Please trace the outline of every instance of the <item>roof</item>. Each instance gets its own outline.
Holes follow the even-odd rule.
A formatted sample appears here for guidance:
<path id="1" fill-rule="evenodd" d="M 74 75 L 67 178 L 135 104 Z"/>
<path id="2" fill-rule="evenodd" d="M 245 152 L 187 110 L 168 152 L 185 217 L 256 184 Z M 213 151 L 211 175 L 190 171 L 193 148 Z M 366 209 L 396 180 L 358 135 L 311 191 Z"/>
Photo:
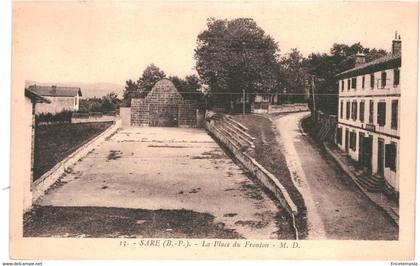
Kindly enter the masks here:
<path id="1" fill-rule="evenodd" d="M 43 86 L 33 85 L 28 87 L 30 89 L 38 94 L 42 96 L 61 97 L 71 97 L 78 96 L 76 95 L 82 96 L 81 89 L 78 87 L 67 87 L 47 86 Z"/>
<path id="2" fill-rule="evenodd" d="M 29 88 L 25 88 L 25 96 L 29 98 L 33 101 L 39 103 L 51 103 L 51 101 L 47 99 L 33 91 Z"/>
<path id="3" fill-rule="evenodd" d="M 401 67 L 401 55 L 387 55 L 372 61 L 353 68 L 345 71 L 335 76 L 338 78 L 346 78 L 361 75 L 372 73 L 378 71 L 395 68 L 397 67 Z"/>

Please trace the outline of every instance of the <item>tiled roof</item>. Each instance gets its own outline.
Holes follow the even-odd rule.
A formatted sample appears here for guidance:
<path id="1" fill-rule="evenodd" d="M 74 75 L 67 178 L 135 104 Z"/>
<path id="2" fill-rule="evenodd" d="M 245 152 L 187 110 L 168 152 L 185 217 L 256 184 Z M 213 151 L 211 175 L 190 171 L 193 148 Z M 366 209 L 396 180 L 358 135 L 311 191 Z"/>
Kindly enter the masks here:
<path id="1" fill-rule="evenodd" d="M 61 97 L 71 97 L 78 96 L 76 95 L 83 96 L 79 87 L 65 87 L 47 86 L 43 86 L 33 85 L 28 87 L 34 92 L 42 96 Z"/>
<path id="2" fill-rule="evenodd" d="M 345 71 L 340 73 L 335 77 L 340 78 L 346 78 L 354 76 L 366 74 L 374 72 L 397 67 L 401 67 L 401 55 L 387 55 L 372 61 L 364 64 Z"/>
<path id="3" fill-rule="evenodd" d="M 47 99 L 33 91 L 29 88 L 26 88 L 25 91 L 25 96 L 36 102 L 41 103 L 51 103 L 51 101 Z"/>

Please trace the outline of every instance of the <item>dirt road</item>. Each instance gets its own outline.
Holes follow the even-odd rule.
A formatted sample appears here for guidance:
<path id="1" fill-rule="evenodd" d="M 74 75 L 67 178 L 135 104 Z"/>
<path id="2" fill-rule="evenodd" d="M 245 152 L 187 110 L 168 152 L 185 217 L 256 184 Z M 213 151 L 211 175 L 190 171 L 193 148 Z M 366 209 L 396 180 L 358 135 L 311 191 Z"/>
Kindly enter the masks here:
<path id="1" fill-rule="evenodd" d="M 123 237 L 249 238 L 258 239 L 292 238 L 288 224 L 275 202 L 270 199 L 257 184 L 250 180 L 243 172 L 203 130 L 178 128 L 142 128 L 121 129 L 114 135 L 76 164 L 56 186 L 37 202 L 32 214 L 27 220 L 24 231 L 26 236 Z"/>
<path id="2" fill-rule="evenodd" d="M 308 137 L 303 135 L 299 129 L 299 121 L 309 113 L 292 113 L 273 118 L 280 134 L 279 140 L 286 158 L 287 163 L 295 183 L 304 198 L 308 213 L 308 239 L 352 239 L 357 240 L 366 239 L 398 239 L 398 228 L 392 224 L 384 214 L 373 205 L 365 195 L 361 193 L 353 182 L 338 166 L 334 161 L 330 158 Z"/>

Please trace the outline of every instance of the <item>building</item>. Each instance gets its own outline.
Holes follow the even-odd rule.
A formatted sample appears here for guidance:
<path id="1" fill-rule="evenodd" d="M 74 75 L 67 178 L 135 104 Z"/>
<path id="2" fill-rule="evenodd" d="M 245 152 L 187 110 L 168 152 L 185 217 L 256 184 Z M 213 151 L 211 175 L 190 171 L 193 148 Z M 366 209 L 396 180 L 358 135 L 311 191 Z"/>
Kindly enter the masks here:
<path id="1" fill-rule="evenodd" d="M 397 33 L 392 44 L 392 54 L 383 57 L 365 64 L 365 56 L 361 54 L 356 55 L 356 63 L 355 67 L 337 75 L 339 92 L 338 113 L 338 122 L 336 134 L 336 144 L 354 160 L 358 162 L 360 169 L 369 173 L 363 177 L 367 180 L 361 180 L 365 187 L 370 190 L 381 190 L 398 198 L 399 192 L 399 155 L 398 157 L 400 134 L 400 101 L 401 89 L 400 80 L 401 58 L 401 40 Z"/>
<path id="2" fill-rule="evenodd" d="M 24 172 L 24 185 L 23 189 L 24 193 L 24 200 L 23 204 L 25 210 L 29 209 L 32 205 L 32 199 L 31 186 L 33 179 L 34 148 L 35 132 L 35 110 L 37 105 L 42 104 L 49 104 L 50 101 L 30 89 L 25 89 L 25 100 L 23 116 L 22 123 L 24 126 L 22 130 L 23 137 L 22 135 L 23 146 L 26 150 L 21 154 L 25 155 L 21 157 L 20 164 Z"/>
<path id="3" fill-rule="evenodd" d="M 47 99 L 52 103 L 46 104 L 41 103 L 36 105 L 36 114 L 43 113 L 50 113 L 55 114 L 64 111 L 78 111 L 80 98 L 82 96 L 81 89 L 77 87 L 66 87 L 48 86 L 44 86 L 32 85 L 27 88 L 39 95 Z"/>
<path id="4" fill-rule="evenodd" d="M 131 101 L 130 125 L 135 126 L 168 127 L 197 127 L 197 116 L 198 106 L 196 101 L 184 99 L 178 91 L 171 80 L 164 78 L 157 82 L 144 98 L 133 98 Z"/>

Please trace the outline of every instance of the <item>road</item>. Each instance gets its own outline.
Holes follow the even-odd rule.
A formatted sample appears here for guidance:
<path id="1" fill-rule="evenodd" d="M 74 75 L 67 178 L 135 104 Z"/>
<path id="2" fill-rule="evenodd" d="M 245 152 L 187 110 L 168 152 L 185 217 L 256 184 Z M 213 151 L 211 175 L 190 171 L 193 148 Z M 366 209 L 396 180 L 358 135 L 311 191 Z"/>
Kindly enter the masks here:
<path id="1" fill-rule="evenodd" d="M 240 238 L 265 239 L 290 238 L 289 226 L 278 205 L 265 194 L 261 187 L 249 179 L 244 173 L 224 152 L 204 130 L 179 128 L 154 128 L 139 127 L 120 130 L 81 160 L 44 196 L 37 202 L 33 212 L 26 222 L 24 229 L 25 236 L 93 237 L 172 237 L 195 238 Z"/>
<path id="2" fill-rule="evenodd" d="M 299 123 L 309 112 L 287 114 L 273 118 L 279 133 L 278 140 L 282 147 L 290 171 L 295 184 L 303 196 L 308 213 L 308 239 L 327 239 L 382 240 L 398 239 L 398 227 L 394 226 L 391 222 L 356 186 L 331 158 L 307 136 L 303 135 L 299 128 Z"/>

